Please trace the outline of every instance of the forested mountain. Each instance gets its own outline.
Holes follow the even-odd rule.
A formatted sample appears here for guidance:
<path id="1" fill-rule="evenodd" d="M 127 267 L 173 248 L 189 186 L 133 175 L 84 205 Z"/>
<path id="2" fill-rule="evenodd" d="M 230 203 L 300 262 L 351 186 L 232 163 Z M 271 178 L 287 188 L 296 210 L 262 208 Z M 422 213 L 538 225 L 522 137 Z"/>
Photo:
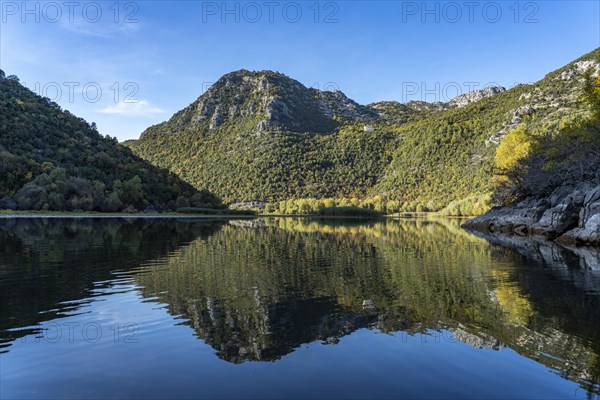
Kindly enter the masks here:
<path id="1" fill-rule="evenodd" d="M 312 206 L 283 200 L 334 198 L 345 204 L 368 206 L 384 212 L 449 209 L 458 214 L 485 212 L 491 193 L 501 187 L 504 199 L 516 196 L 525 187 L 513 178 L 509 185 L 498 181 L 507 178 L 498 173 L 508 161 L 499 156 L 497 149 L 510 149 L 514 138 L 536 136 L 537 148 L 547 157 L 561 158 L 557 147 L 568 149 L 576 142 L 582 152 L 590 147 L 568 132 L 578 131 L 575 126 L 594 113 L 589 104 L 582 101 L 586 78 L 599 74 L 599 48 L 531 85 L 519 85 L 509 90 L 496 87 L 465 94 L 445 103 L 383 101 L 367 105 L 360 105 L 339 91 L 329 92 L 309 88 L 282 74 L 269 71 L 235 71 L 220 78 L 205 94 L 167 121 L 147 129 L 138 140 L 127 143 L 133 152 L 109 137 L 102 137 L 92 125 L 23 87 L 16 77 L 0 74 L 0 208 L 118 211 L 125 209 L 174 209 L 179 206 L 220 207 L 220 197 L 227 203 L 258 201 L 273 203 L 272 211 L 299 212 Z M 528 185 L 538 179 L 552 166 L 530 170 L 544 172 L 528 176 Z M 578 159 L 578 151 L 569 153 L 566 162 Z M 581 163 L 560 167 L 571 172 Z M 518 162 L 535 163 L 539 156 Z"/>
<path id="2" fill-rule="evenodd" d="M 20 84 L 16 76 L 7 76 L 0 70 L 0 209 L 5 208 L 33 210 L 84 210 L 109 211 L 153 209 L 161 210 L 174 209 L 177 205 L 177 199 L 181 203 L 215 207 L 220 205 L 219 199 L 206 191 L 199 191 L 173 174 L 156 167 L 134 155 L 129 148 L 118 144 L 116 139 L 101 136 L 93 125 L 61 108 L 55 103 L 39 96 Z"/>
<path id="3" fill-rule="evenodd" d="M 225 75 L 189 106 L 175 114 L 170 120 L 148 128 L 139 139 L 128 144 L 134 152 L 150 162 L 175 173 L 198 188 L 206 188 L 229 202 L 254 201 L 276 202 L 282 200 L 308 198 L 341 198 L 370 199 L 369 204 L 388 212 L 419 208 L 437 210 L 449 205 L 482 205 L 494 188 L 492 181 L 496 149 L 507 133 L 521 125 L 533 130 L 553 132 L 569 121 L 589 115 L 589 106 L 580 101 L 586 74 L 598 74 L 599 48 L 534 83 L 519 85 L 509 90 L 493 88 L 461 96 L 447 103 L 410 102 L 405 104 L 390 101 L 361 106 L 340 92 L 325 92 L 309 88 L 282 74 L 269 71 L 253 72 L 242 70 Z"/>

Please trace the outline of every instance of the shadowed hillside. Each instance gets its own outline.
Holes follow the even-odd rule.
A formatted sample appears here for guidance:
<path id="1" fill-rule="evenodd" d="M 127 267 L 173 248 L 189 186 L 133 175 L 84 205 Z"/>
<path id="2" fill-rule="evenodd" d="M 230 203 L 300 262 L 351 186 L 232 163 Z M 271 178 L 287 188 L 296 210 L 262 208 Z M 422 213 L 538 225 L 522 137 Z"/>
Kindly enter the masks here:
<path id="1" fill-rule="evenodd" d="M 31 210 L 72 210 L 119 211 L 124 209 L 175 210 L 177 198 L 181 198 L 200 206 L 220 207 L 220 199 L 204 190 L 197 190 L 174 175 L 156 167 L 136 156 L 127 148 L 117 143 L 116 139 L 101 136 L 93 125 L 61 108 L 49 99 L 40 97 L 19 83 L 15 75 L 5 79 L 4 72 L 0 71 L 0 208 Z"/>

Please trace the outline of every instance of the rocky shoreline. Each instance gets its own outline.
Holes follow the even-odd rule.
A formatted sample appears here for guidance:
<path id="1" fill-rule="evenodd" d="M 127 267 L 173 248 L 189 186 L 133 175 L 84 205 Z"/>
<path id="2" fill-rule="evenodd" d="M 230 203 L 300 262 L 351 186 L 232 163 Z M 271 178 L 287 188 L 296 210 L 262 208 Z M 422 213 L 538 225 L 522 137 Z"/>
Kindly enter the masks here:
<path id="1" fill-rule="evenodd" d="M 549 240 L 555 240 L 564 245 L 583 245 L 600 246 L 600 184 L 596 182 L 585 182 L 577 185 L 562 186 L 554 190 L 549 196 L 539 197 L 529 197 L 511 206 L 496 207 L 484 214 L 466 222 L 462 227 L 471 230 L 496 233 L 543 237 Z"/>

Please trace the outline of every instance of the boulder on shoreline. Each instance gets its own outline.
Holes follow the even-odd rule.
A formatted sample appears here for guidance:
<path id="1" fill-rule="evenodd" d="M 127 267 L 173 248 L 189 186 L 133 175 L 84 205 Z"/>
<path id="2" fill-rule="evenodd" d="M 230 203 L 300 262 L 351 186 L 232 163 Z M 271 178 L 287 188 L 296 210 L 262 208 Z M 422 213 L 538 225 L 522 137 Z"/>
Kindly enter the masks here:
<path id="1" fill-rule="evenodd" d="M 542 236 L 550 240 L 556 240 L 562 244 L 581 245 L 600 245 L 600 185 L 588 181 L 577 185 L 562 186 L 554 190 L 549 196 L 539 197 L 530 197 L 520 201 L 516 205 L 496 207 L 484 214 L 466 222 L 463 226 L 468 229 L 486 232 L 497 232 L 513 234 L 522 236 L 529 235 Z"/>

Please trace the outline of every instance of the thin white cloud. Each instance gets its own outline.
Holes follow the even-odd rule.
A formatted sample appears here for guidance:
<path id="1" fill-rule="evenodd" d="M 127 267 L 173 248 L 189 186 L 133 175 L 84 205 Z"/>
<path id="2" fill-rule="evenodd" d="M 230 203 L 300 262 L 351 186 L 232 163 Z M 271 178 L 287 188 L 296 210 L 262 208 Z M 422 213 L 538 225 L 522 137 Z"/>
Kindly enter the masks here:
<path id="1" fill-rule="evenodd" d="M 60 20 L 59 26 L 68 31 L 75 34 L 91 36 L 101 38 L 119 38 L 124 34 L 132 34 L 140 30 L 141 27 L 139 22 L 131 23 L 115 23 L 111 21 L 101 21 L 97 23 L 90 23 L 80 18 L 72 21 L 65 19 Z"/>
<path id="2" fill-rule="evenodd" d="M 96 112 L 104 114 L 118 115 L 141 116 L 150 116 L 163 113 L 166 111 L 152 105 L 147 101 L 145 100 L 141 100 L 137 102 L 120 102 L 115 104 L 96 111 Z"/>
<path id="3" fill-rule="evenodd" d="M 156 68 L 150 72 L 150 75 L 155 76 L 164 75 L 167 73 L 161 68 Z"/>

